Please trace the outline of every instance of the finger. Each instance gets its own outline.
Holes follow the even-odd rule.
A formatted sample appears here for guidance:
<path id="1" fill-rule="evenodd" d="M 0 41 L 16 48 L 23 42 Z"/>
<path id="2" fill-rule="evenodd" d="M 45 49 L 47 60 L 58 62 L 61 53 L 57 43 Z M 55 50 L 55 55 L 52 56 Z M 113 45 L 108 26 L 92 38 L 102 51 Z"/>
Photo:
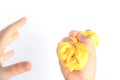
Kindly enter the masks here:
<path id="1" fill-rule="evenodd" d="M 12 36 L 12 41 L 16 39 L 19 35 L 19 32 L 17 31 L 13 33 Z"/>
<path id="2" fill-rule="evenodd" d="M 2 55 L 5 49 L 4 50 L 4 46 L 1 45 L 0 48 L 0 55 Z"/>
<path id="3" fill-rule="evenodd" d="M 1 53 L 0 51 L 0 56 L 3 55 L 3 50 Z"/>
<path id="4" fill-rule="evenodd" d="M 18 38 L 19 34 L 19 32 L 17 31 L 15 32 L 11 35 L 11 39 L 10 37 L 9 40 L 7 44 L 7 45 L 11 43 Z"/>
<path id="5" fill-rule="evenodd" d="M 0 52 L 4 51 L 5 47 L 11 43 L 19 36 L 19 32 L 17 31 L 15 32 L 10 36 L 7 38 L 6 38 L 2 41 L 0 41 L 4 44 L 1 44 L 0 48 Z"/>
<path id="6" fill-rule="evenodd" d="M 10 37 L 9 35 L 9 39 L 5 39 L 7 40 L 3 42 L 7 42 L 5 44 L 5 47 L 11 43 L 15 40 L 16 40 L 17 37 L 18 39 L 19 33 L 17 30 L 16 32 L 14 32 Z"/>
<path id="7" fill-rule="evenodd" d="M 64 42 L 68 42 L 72 40 L 68 37 L 65 37 L 60 41 Z"/>
<path id="8" fill-rule="evenodd" d="M 7 32 L 5 33 L 11 34 L 15 32 L 17 32 L 15 31 L 19 29 L 17 28 L 19 28 L 25 24 L 27 20 L 24 16 L 23 18 L 22 18 L 11 24 L 7 27 L 5 31 Z"/>
<path id="9" fill-rule="evenodd" d="M 30 62 L 22 62 L 20 63 L 14 64 L 10 66 L 4 68 L 6 77 L 10 78 L 14 76 L 18 75 L 27 71 L 31 70 L 31 66 L 32 67 Z"/>
<path id="10" fill-rule="evenodd" d="M 79 31 L 73 30 L 71 32 L 70 30 L 69 36 L 77 36 L 78 32 Z"/>
<path id="11" fill-rule="evenodd" d="M 87 37 L 80 33 L 77 35 L 77 38 L 79 41 L 88 45 L 88 50 L 90 55 L 89 56 L 89 57 L 94 56 L 96 55 L 94 53 L 96 52 L 95 49 L 93 42 L 90 38 Z"/>
<path id="12" fill-rule="evenodd" d="M 68 37 L 64 37 L 61 41 L 62 42 L 69 42 L 70 44 L 74 44 L 72 40 Z"/>
<path id="13" fill-rule="evenodd" d="M 86 43 L 91 43 L 91 39 L 84 35 L 80 33 L 78 33 L 77 38 L 80 42 L 84 43 L 88 44 Z"/>
<path id="14" fill-rule="evenodd" d="M 12 50 L 9 51 L 1 56 L 1 64 L 9 59 L 14 55 L 14 51 Z"/>

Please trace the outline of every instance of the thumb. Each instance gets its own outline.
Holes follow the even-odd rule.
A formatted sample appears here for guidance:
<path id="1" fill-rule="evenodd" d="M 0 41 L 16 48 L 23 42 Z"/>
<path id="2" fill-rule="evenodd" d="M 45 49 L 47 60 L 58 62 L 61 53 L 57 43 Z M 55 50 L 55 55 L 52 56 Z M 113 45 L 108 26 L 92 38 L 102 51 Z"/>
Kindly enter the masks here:
<path id="1" fill-rule="evenodd" d="M 88 44 L 92 42 L 90 38 L 86 36 L 81 33 L 78 33 L 77 38 L 81 43 L 85 43 Z"/>
<path id="2" fill-rule="evenodd" d="M 92 42 L 92 40 L 88 37 L 79 32 L 75 30 L 72 30 L 69 35 L 70 36 L 75 36 L 78 40 L 79 42 L 88 44 Z"/>
<path id="3" fill-rule="evenodd" d="M 96 52 L 95 49 L 93 42 L 90 38 L 80 33 L 78 33 L 77 38 L 79 42 L 84 43 L 88 45 L 89 55 L 95 55 L 94 53 Z M 91 56 L 89 56 L 89 57 L 90 57 Z"/>
<path id="4" fill-rule="evenodd" d="M 30 70 L 31 68 L 31 63 L 29 62 L 23 62 L 15 64 L 5 67 L 4 70 L 5 72 L 4 73 L 6 77 L 7 79 L 8 77 L 8 79 L 12 77 L 20 74 Z"/>

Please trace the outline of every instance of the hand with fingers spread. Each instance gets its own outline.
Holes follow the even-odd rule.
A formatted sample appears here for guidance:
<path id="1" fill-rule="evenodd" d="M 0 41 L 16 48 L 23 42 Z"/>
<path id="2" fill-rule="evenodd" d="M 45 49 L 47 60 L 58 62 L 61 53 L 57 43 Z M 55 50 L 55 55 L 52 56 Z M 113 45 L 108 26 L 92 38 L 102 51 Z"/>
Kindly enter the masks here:
<path id="1" fill-rule="evenodd" d="M 31 68 L 31 63 L 26 61 L 24 62 L 17 63 L 9 66 L 3 67 L 2 64 L 4 62 L 10 58 L 14 53 L 14 52 L 15 51 L 11 50 L 6 53 L 4 53 L 4 51 L 8 45 L 14 41 L 18 36 L 19 32 L 18 34 L 18 29 L 26 23 L 26 18 L 24 18 L 26 17 L 22 18 L 19 20 L 8 26 L 4 29 L 0 31 L 0 80 L 8 80 L 10 78 L 22 73 L 30 70 Z"/>
<path id="2" fill-rule="evenodd" d="M 68 43 L 67 47 L 69 47 L 67 48 L 64 48 L 66 47 L 60 49 L 59 47 L 59 45 L 58 43 L 57 53 L 59 60 L 62 73 L 65 79 L 66 80 L 95 80 L 96 64 L 96 55 L 95 46 L 94 44 L 98 45 L 96 44 L 98 44 L 97 41 L 95 44 L 94 42 L 92 39 L 82 34 L 81 32 L 77 31 L 73 30 L 75 31 L 71 31 L 69 35 L 70 36 L 65 38 L 59 43 L 66 43 L 62 45 L 64 45 Z M 70 55 L 72 56 L 69 51 L 68 55 L 66 51 L 65 50 L 66 54 L 64 53 L 61 56 L 62 50 L 63 52 L 64 51 L 63 49 L 69 50 L 68 49 L 69 48 L 70 49 L 71 46 L 69 46 L 70 44 L 74 46 L 72 47 L 76 46 L 77 48 L 79 48 L 78 46 L 80 45 L 81 43 L 82 47 L 86 48 L 87 47 L 85 45 L 86 45 L 89 47 L 87 48 L 88 50 L 88 57 L 86 57 L 82 63 L 82 65 L 80 65 L 79 64 L 79 63 L 77 62 L 81 62 L 81 61 L 83 58 L 82 56 L 80 61 L 77 58 L 76 63 L 75 61 L 75 56 L 76 56 L 77 56 L 76 54 L 79 54 L 77 53 L 74 53 L 74 50 L 73 51 L 74 54 L 76 55 L 71 57 L 71 61 L 69 65 L 68 62 L 69 61 L 67 61 Z M 77 44 L 80 44 L 77 46 L 76 45 L 70 37 L 71 37 L 71 36 L 76 38 L 79 43 Z M 93 37 L 94 39 L 94 40 L 98 38 Z M 81 57 L 83 54 L 84 53 L 81 53 Z M 77 66 L 75 65 L 78 64 L 80 66 Z M 75 38 L 74 41 L 76 42 Z M 61 52 L 59 51 L 60 50 L 61 50 Z M 62 56 L 63 56 L 64 57 L 60 57 Z M 83 43 L 84 44 L 85 44 L 84 46 Z"/>

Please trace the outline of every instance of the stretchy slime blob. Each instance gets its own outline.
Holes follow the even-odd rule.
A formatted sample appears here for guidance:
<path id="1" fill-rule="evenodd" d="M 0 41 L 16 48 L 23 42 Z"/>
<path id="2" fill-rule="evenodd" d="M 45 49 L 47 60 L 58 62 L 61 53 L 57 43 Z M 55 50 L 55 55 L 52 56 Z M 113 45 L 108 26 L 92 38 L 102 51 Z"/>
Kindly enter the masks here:
<path id="1" fill-rule="evenodd" d="M 60 59 L 60 63 L 63 67 L 67 68 L 72 72 L 74 70 L 82 70 L 86 65 L 88 61 L 88 48 L 87 44 L 83 43 L 80 43 L 77 39 L 76 37 L 70 36 L 69 38 L 73 41 L 74 45 L 73 45 L 68 42 L 59 42 L 58 45 L 58 53 L 57 51 L 58 55 L 59 59 Z M 95 47 L 98 45 L 98 40 L 99 42 L 98 37 L 98 36 L 95 32 L 91 31 L 86 31 L 82 32 L 84 31 L 79 31 L 79 32 L 88 37 L 92 39 L 90 40 L 92 40 Z"/>

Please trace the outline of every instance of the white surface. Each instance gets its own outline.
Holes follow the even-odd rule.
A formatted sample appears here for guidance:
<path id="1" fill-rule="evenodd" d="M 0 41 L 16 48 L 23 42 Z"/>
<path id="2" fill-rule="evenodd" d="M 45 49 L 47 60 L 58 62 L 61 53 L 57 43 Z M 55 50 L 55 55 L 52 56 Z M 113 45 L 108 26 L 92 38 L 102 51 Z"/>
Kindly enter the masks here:
<path id="1" fill-rule="evenodd" d="M 21 61 L 28 60 L 32 62 L 33 66 L 33 67 L 32 71 L 26 73 L 15 77 L 10 80 L 64 80 L 60 71 L 58 62 L 56 54 L 56 50 L 57 42 L 61 40 L 63 37 L 68 35 L 69 31 L 74 29 L 78 29 L 82 30 L 89 29 L 96 31 L 99 35 L 100 39 L 100 44 L 98 48 L 97 49 L 97 58 L 98 62 L 97 67 L 97 71 L 96 80 L 120 80 L 120 73 L 119 75 L 120 69 L 120 60 L 119 56 L 120 50 L 119 46 L 120 44 L 120 38 L 119 34 L 120 34 L 119 28 L 120 24 L 120 4 L 119 0 L 0 0 L 0 29 L 1 29 L 12 22 L 24 16 L 26 16 L 28 19 L 27 23 L 20 30 L 20 35 L 18 39 L 12 44 L 7 48 L 10 49 L 14 49 L 16 53 L 15 56 L 10 59 L 5 65 L 7 65 L 15 63 Z"/>

